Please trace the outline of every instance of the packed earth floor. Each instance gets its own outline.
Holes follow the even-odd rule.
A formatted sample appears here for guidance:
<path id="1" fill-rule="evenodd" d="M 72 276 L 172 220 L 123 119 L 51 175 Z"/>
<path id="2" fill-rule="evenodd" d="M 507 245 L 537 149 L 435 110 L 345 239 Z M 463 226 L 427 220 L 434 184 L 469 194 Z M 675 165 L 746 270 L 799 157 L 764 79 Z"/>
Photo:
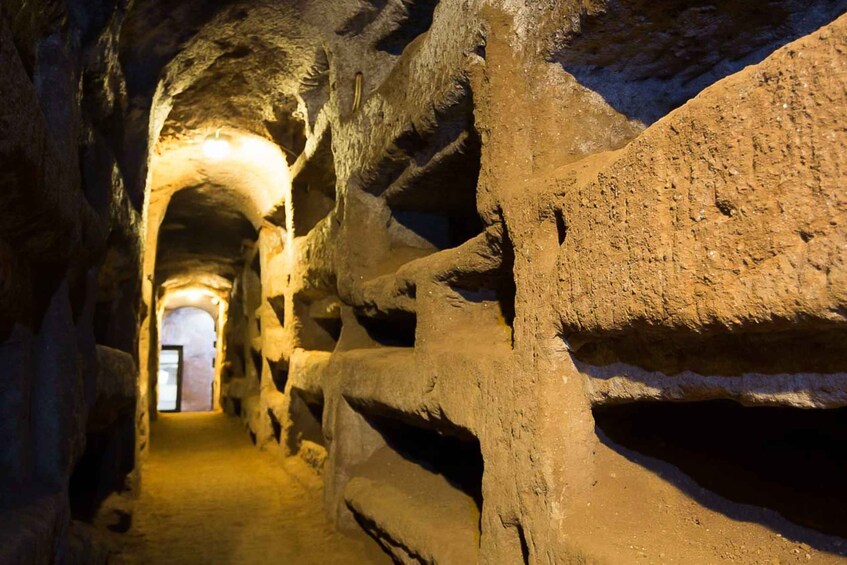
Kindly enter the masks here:
<path id="1" fill-rule="evenodd" d="M 153 446 L 143 466 L 144 488 L 134 507 L 132 528 L 126 535 L 128 543 L 121 551 L 121 560 L 128 564 L 247 564 L 268 562 L 307 564 L 346 563 L 390 563 L 388 557 L 367 537 L 355 539 L 333 531 L 322 509 L 321 493 L 316 484 L 275 463 L 273 456 L 254 447 L 237 419 L 218 413 L 186 413 L 182 414 L 162 414 L 152 427 Z"/>

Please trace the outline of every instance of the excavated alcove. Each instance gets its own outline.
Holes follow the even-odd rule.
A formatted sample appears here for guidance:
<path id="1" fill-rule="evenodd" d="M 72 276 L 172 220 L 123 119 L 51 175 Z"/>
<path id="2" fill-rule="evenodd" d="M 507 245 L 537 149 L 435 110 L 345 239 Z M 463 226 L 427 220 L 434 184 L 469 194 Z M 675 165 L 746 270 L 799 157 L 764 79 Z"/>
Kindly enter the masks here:
<path id="1" fill-rule="evenodd" d="M 477 559 L 482 501 L 482 477 L 484 465 L 478 440 L 463 430 L 456 429 L 456 434 L 447 435 L 431 429 L 412 425 L 410 420 L 372 414 L 364 414 L 369 425 L 380 434 L 386 444 L 353 470 L 353 475 L 345 487 L 344 496 L 347 505 L 360 525 L 400 561 L 405 560 L 472 562 Z"/>
<path id="2" fill-rule="evenodd" d="M 517 291 L 514 276 L 514 249 L 505 222 L 501 221 L 499 237 L 492 237 L 485 242 L 490 252 L 498 257 L 499 264 L 496 268 L 488 270 L 473 270 L 455 269 L 444 281 L 455 295 L 452 305 L 459 306 L 474 318 L 469 323 L 473 325 L 475 333 L 486 331 L 493 331 L 495 335 L 499 333 L 500 326 L 504 325 L 508 327 L 509 339 L 513 344 L 516 295 Z"/>
<path id="3" fill-rule="evenodd" d="M 417 317 L 415 313 L 395 311 L 376 316 L 369 316 L 356 312 L 355 317 L 356 321 L 372 341 L 381 346 L 390 347 L 414 347 L 416 338 Z"/>
<path id="4" fill-rule="evenodd" d="M 271 307 L 279 323 L 280 327 L 285 327 L 285 295 L 279 295 L 275 296 L 267 297 L 267 302 Z"/>
<path id="5" fill-rule="evenodd" d="M 364 34 L 372 24 L 378 23 L 379 30 L 375 30 L 376 38 L 374 45 L 375 49 L 393 56 L 400 56 L 407 46 L 430 29 L 439 0 L 408 0 L 401 2 L 392 2 L 388 0 L 367 0 L 359 4 L 359 9 L 351 16 L 334 32 L 339 35 L 350 38 Z"/>
<path id="6" fill-rule="evenodd" d="M 326 448 L 326 442 L 322 431 L 323 409 L 322 399 L 308 399 L 296 389 L 291 392 L 289 407 L 290 428 L 286 435 L 287 447 L 290 454 L 297 454 L 303 447 L 304 441 Z"/>
<path id="7" fill-rule="evenodd" d="M 847 331 L 841 329 L 798 330 L 779 332 L 722 333 L 694 332 L 685 330 L 661 332 L 642 331 L 621 336 L 580 336 L 579 340 L 567 339 L 568 345 L 576 359 L 587 364 L 600 367 L 620 362 L 669 375 L 690 371 L 705 375 L 735 376 L 750 373 L 766 374 L 809 373 L 829 374 L 844 372 L 847 352 Z"/>
<path id="8" fill-rule="evenodd" d="M 823 410 L 806 410 L 776 407 L 752 408 L 728 401 L 684 403 L 639 403 L 594 408 L 594 417 L 602 440 L 629 457 L 635 452 L 645 455 L 651 459 L 639 458 L 639 463 L 663 475 L 673 477 L 664 464 L 670 464 L 712 493 L 736 503 L 753 505 L 771 509 L 793 522 L 829 534 L 847 537 L 847 491 L 842 483 L 847 470 L 847 409 Z M 686 493 L 703 504 L 711 504 L 695 488 Z M 738 509 L 730 504 L 716 510 L 732 515 Z"/>
<path id="9" fill-rule="evenodd" d="M 319 47 L 316 51 L 313 64 L 301 80 L 298 95 L 303 102 L 307 115 L 309 128 L 314 130 L 317 118 L 329 98 L 330 93 L 329 82 L 329 64 L 326 50 Z"/>
<path id="10" fill-rule="evenodd" d="M 90 430 L 86 435 L 86 450 L 74 468 L 69 481 L 68 489 L 71 511 L 75 519 L 89 521 L 94 518 L 103 501 L 114 492 L 123 492 L 127 490 L 126 476 L 133 471 L 136 462 L 135 458 L 134 441 L 136 431 L 133 412 L 128 411 L 120 415 L 106 428 Z"/>
<path id="11" fill-rule="evenodd" d="M 340 306 L 337 297 L 331 296 L 317 296 L 313 293 L 299 293 L 294 296 L 294 312 L 296 320 L 296 335 L 298 344 L 306 350 L 332 351 L 339 340 L 342 328 L 339 310 Z"/>
<path id="12" fill-rule="evenodd" d="M 397 56 L 401 55 L 407 46 L 414 40 L 428 31 L 432 24 L 434 12 L 440 0 L 411 0 L 400 3 L 405 13 L 400 16 L 399 24 L 375 44 L 376 49 Z"/>
<path id="13" fill-rule="evenodd" d="M 284 359 L 275 360 L 267 359 L 266 360 L 268 364 L 272 381 L 277 391 L 284 393 L 288 379 L 289 371 L 288 362 Z"/>
<path id="14" fill-rule="evenodd" d="M 560 47 L 550 56 L 550 60 L 559 64 L 585 87 L 598 93 L 616 110 L 645 124 L 651 124 L 713 83 L 750 65 L 760 62 L 778 48 L 832 21 L 847 9 L 847 2 L 831 0 L 676 0 L 658 3 L 647 0 L 609 0 L 604 6 L 583 17 L 580 31 L 557 38 Z"/>
<path id="15" fill-rule="evenodd" d="M 395 267 L 407 262 L 439 251 L 458 247 L 481 233 L 484 227 L 476 208 L 476 192 L 480 172 L 481 144 L 474 125 L 472 93 L 467 85 L 458 84 L 455 96 L 445 108 L 435 108 L 433 119 L 420 128 L 412 128 L 396 139 L 386 157 L 358 182 L 366 192 L 381 198 L 392 214 L 387 228 L 391 246 L 390 256 L 383 263 Z"/>
<path id="16" fill-rule="evenodd" d="M 478 440 L 463 430 L 457 428 L 454 434 L 449 434 L 412 424 L 403 419 L 387 416 L 370 414 L 365 417 L 368 423 L 379 432 L 389 447 L 404 458 L 434 473 L 442 475 L 452 486 L 471 497 L 480 509 L 482 505 L 482 477 L 484 464 Z"/>
<path id="17" fill-rule="evenodd" d="M 331 131 L 327 130 L 322 136 L 314 152 L 295 175 L 292 182 L 292 193 L 293 219 L 295 236 L 304 236 L 334 209 L 336 197 L 336 180 Z"/>
<path id="18" fill-rule="evenodd" d="M 251 357 L 256 376 L 259 381 L 261 381 L 261 377 L 263 366 L 263 357 L 261 351 L 251 347 L 250 350 Z"/>
<path id="19" fill-rule="evenodd" d="M 274 413 L 272 409 L 268 409 L 267 412 L 271 426 L 272 430 L 273 437 L 277 444 L 281 443 L 282 433 L 282 425 L 279 420 Z"/>

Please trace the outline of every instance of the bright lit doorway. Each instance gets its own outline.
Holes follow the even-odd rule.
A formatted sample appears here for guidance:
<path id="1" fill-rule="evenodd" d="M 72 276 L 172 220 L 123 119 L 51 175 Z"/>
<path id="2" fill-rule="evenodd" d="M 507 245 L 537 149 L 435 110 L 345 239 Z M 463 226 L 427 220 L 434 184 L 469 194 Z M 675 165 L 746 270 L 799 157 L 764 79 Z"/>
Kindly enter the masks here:
<path id="1" fill-rule="evenodd" d="M 183 346 L 163 346 L 160 355 L 158 377 L 159 388 L 158 395 L 158 412 L 181 412 L 182 371 L 183 365 Z"/>
<path id="2" fill-rule="evenodd" d="M 162 345 L 159 358 L 157 410 L 161 412 L 196 412 L 213 410 L 215 393 L 216 323 L 211 314 L 203 309 L 195 307 L 181 307 L 165 311 L 162 326 Z"/>

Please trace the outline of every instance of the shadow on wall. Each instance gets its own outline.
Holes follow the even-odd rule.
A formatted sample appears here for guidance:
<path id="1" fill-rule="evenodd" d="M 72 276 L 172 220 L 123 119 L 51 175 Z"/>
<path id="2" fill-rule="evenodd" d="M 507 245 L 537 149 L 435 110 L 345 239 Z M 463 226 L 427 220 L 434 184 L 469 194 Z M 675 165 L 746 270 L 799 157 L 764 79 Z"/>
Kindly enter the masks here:
<path id="1" fill-rule="evenodd" d="M 180 411 L 208 411 L 212 409 L 213 403 L 214 362 L 216 354 L 215 344 L 216 338 L 215 321 L 211 314 L 201 308 L 183 307 L 166 311 L 162 324 L 161 342 L 163 347 L 182 346 L 182 364 L 181 377 L 176 377 L 182 379 L 181 387 L 176 387 L 175 381 L 170 388 L 163 374 L 159 382 L 160 404 L 171 391 L 175 395 L 179 389 L 181 397 Z"/>
<path id="2" fill-rule="evenodd" d="M 674 0 L 658 3 L 645 0 L 611 0 L 605 10 L 584 18 L 580 35 L 564 39 L 562 47 L 551 56 L 551 61 L 558 63 L 583 86 L 601 95 L 607 103 L 628 117 L 649 125 L 695 96 L 709 85 L 752 64 L 759 63 L 778 48 L 831 22 L 847 10 L 846 0 Z"/>
<path id="3" fill-rule="evenodd" d="M 738 520 L 760 522 L 774 530 L 824 551 L 833 551 L 826 541 L 808 530 L 792 527 L 798 525 L 829 535 L 843 537 L 847 534 L 847 490 L 842 487 L 847 471 L 847 409 L 807 410 L 780 407 L 754 408 L 727 401 L 706 401 L 686 403 L 640 403 L 594 408 L 594 415 L 601 440 L 614 450 L 667 478 L 701 503 Z M 675 467 L 692 480 L 694 484 L 674 472 L 668 465 Z M 781 515 L 787 522 L 776 519 L 775 514 Z"/>

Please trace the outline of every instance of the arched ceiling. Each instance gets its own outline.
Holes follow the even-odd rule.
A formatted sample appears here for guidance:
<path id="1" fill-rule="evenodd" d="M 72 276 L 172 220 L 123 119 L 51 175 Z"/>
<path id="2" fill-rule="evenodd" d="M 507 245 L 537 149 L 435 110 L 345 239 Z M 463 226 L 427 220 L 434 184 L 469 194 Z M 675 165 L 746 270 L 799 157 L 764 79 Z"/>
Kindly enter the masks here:
<path id="1" fill-rule="evenodd" d="M 289 165 L 301 154 L 319 111 L 335 92 L 346 112 L 352 104 L 354 77 L 365 75 L 365 95 L 374 90 L 388 74 L 398 54 L 381 44 L 395 35 L 409 15 L 405 1 L 393 0 L 382 3 L 342 2 L 335 0 L 136 0 L 128 5 L 121 28 L 119 54 L 126 81 L 127 109 L 122 166 L 130 193 L 146 195 L 148 233 L 145 271 L 157 285 L 187 284 L 191 276 L 217 281 L 231 278 L 239 266 L 241 240 L 249 236 L 247 227 L 258 231 L 268 213 L 290 204 Z M 203 155 L 203 141 L 219 130 L 231 141 L 231 156 L 215 160 Z M 198 237 L 214 226 L 214 237 Z"/>
<path id="2" fill-rule="evenodd" d="M 151 160 L 151 173 L 149 182 L 151 218 L 156 218 L 158 210 L 165 208 L 171 195 L 186 187 L 204 184 L 217 185 L 222 192 L 231 192 L 230 204 L 243 214 L 258 228 L 264 216 L 288 194 L 290 183 L 288 167 L 285 157 L 277 145 L 260 137 L 229 129 L 216 130 L 207 129 L 195 131 L 189 138 L 161 140 Z M 216 136 L 226 140 L 230 151 L 222 158 L 214 159 L 204 153 L 204 143 L 208 138 Z"/>
<path id="3" fill-rule="evenodd" d="M 209 277 L 217 275 L 230 280 L 236 275 L 242 262 L 243 243 L 255 241 L 257 234 L 252 224 L 243 213 L 238 211 L 237 195 L 218 186 L 209 184 L 202 184 L 179 191 L 172 197 L 160 229 L 156 265 L 156 279 L 158 284 L 171 280 Z"/>

